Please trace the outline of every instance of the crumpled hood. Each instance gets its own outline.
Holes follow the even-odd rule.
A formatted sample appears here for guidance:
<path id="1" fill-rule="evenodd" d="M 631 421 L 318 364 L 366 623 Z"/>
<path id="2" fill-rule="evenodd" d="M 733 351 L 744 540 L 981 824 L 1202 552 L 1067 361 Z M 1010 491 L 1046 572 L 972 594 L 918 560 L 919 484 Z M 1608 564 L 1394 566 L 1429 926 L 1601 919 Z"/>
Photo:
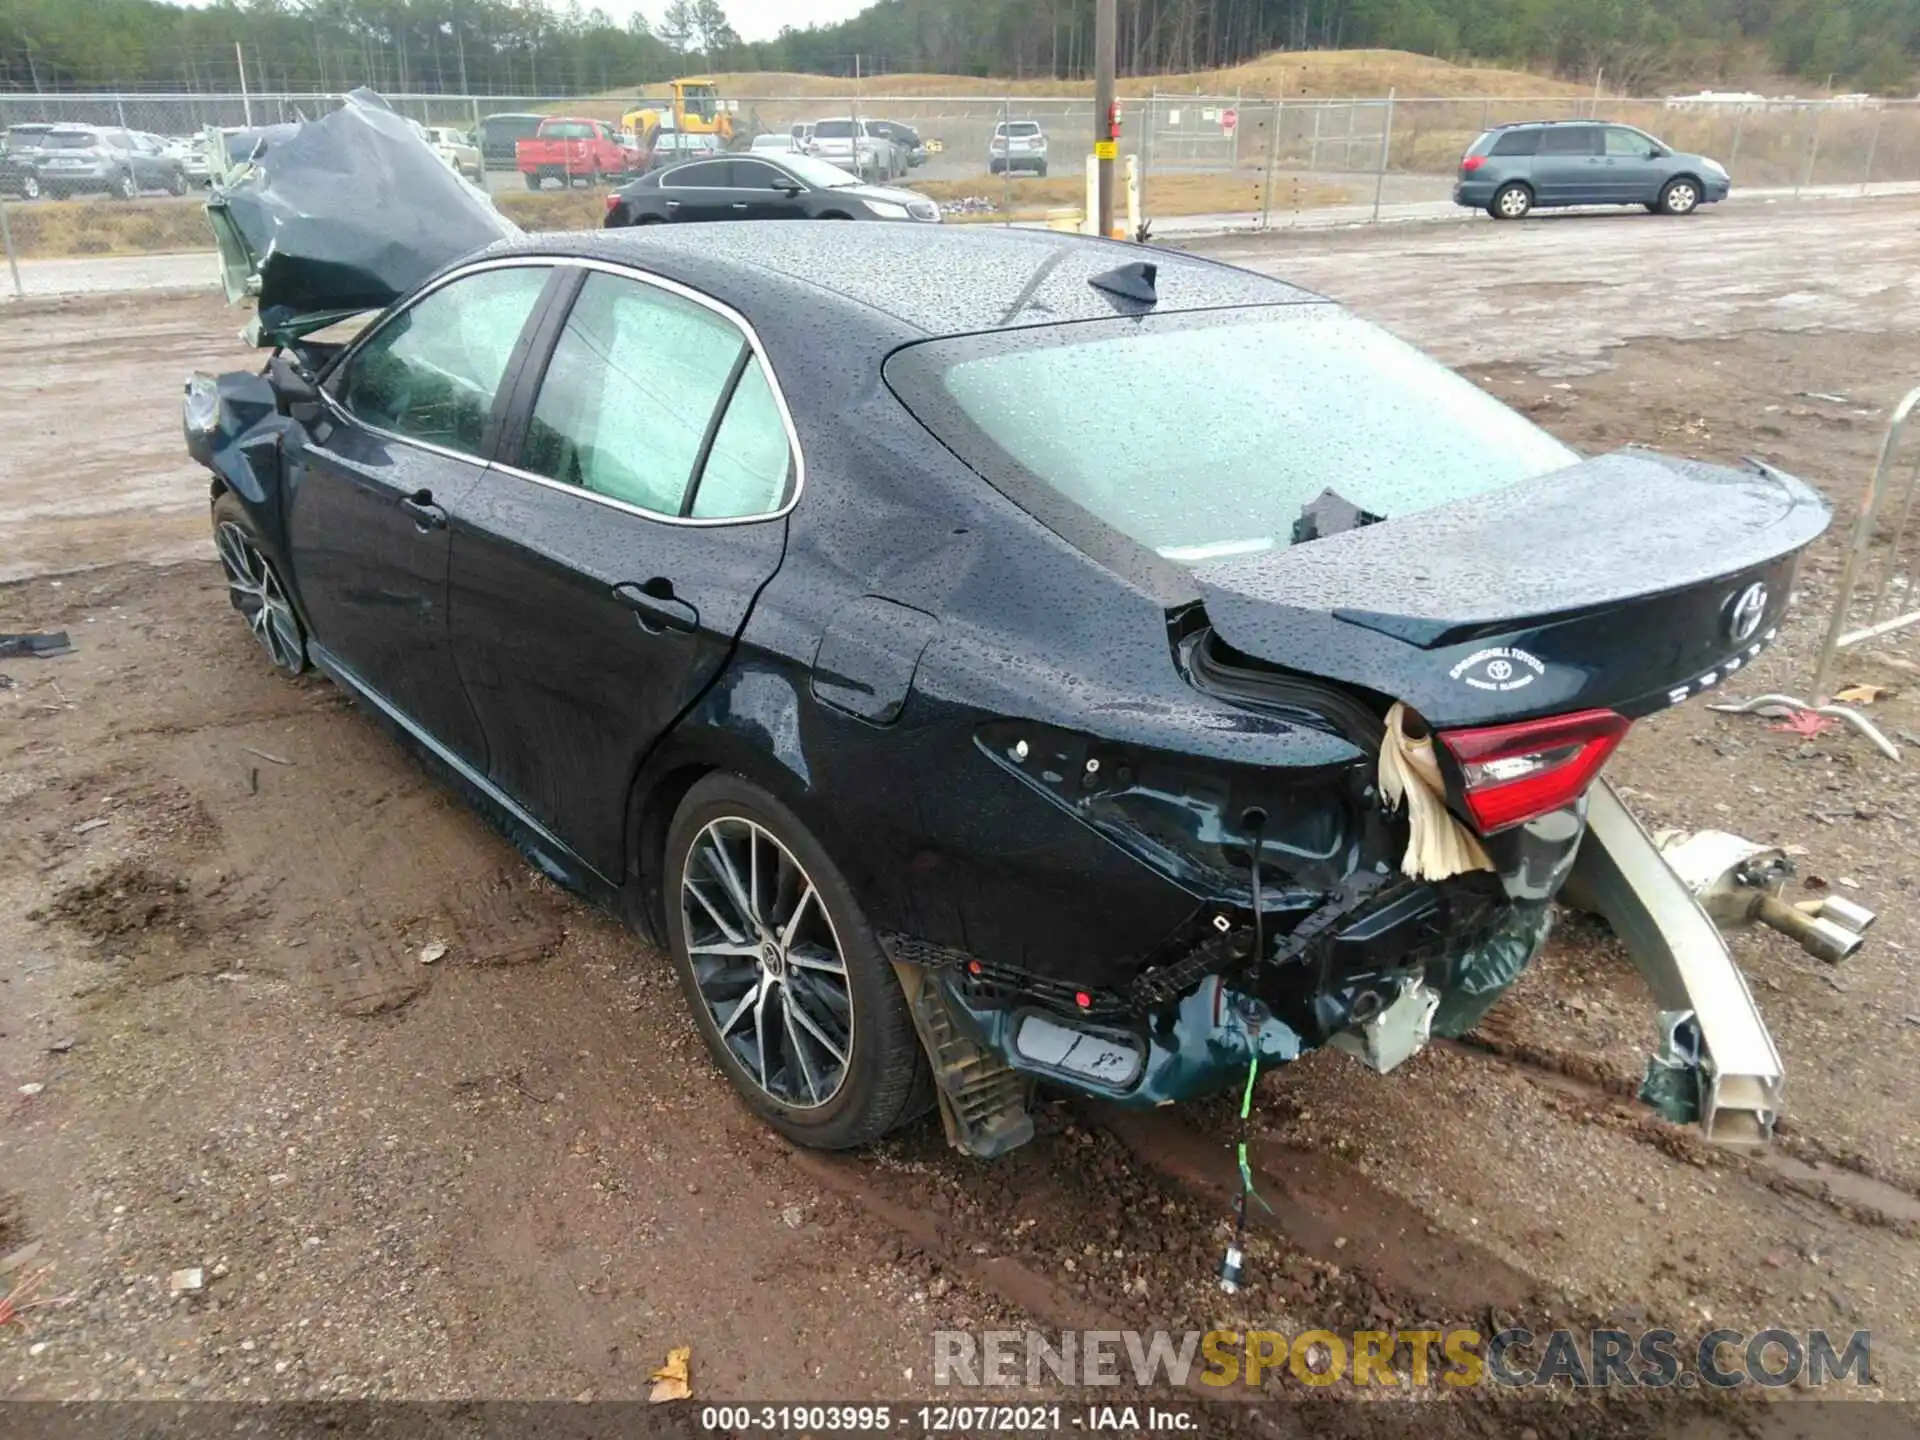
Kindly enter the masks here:
<path id="1" fill-rule="evenodd" d="M 1634 716 L 1681 700 L 1737 671 L 1771 639 L 1786 605 L 1798 554 L 1827 528 L 1831 515 L 1818 494 L 1797 479 L 1758 463 L 1737 470 L 1628 449 L 1437 508 L 1270 551 L 1201 564 L 1192 569 L 1216 634 L 1235 650 L 1272 665 L 1402 698 L 1435 725 L 1481 724 L 1602 706 Z"/>
<path id="2" fill-rule="evenodd" d="M 519 237 L 520 229 L 500 215 L 487 195 L 455 174 L 420 135 L 378 95 L 362 88 L 349 95 L 338 110 L 268 139 L 252 158 L 215 189 L 206 204 L 220 249 L 229 300 L 255 295 L 259 311 L 246 336 L 257 345 L 278 345 L 352 314 L 384 308 L 450 262 L 500 240 Z"/>

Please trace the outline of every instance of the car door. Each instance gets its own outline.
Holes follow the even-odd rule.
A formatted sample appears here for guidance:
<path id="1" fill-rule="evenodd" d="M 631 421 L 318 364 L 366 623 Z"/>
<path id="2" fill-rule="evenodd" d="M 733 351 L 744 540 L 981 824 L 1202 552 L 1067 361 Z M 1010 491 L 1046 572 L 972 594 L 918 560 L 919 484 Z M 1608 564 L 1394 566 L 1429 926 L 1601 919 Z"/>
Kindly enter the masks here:
<path id="1" fill-rule="evenodd" d="M 669 220 L 706 221 L 736 218 L 731 206 L 735 198 L 729 184 L 729 162 L 724 159 L 707 159 L 672 167 L 661 176 L 660 189 Z"/>
<path id="2" fill-rule="evenodd" d="M 1536 202 L 1546 205 L 1602 203 L 1605 198 L 1599 172 L 1602 165 L 1600 127 L 1591 125 L 1551 125 L 1543 128 L 1532 168 Z"/>
<path id="3" fill-rule="evenodd" d="M 1609 199 L 1617 203 L 1649 203 L 1657 198 L 1663 176 L 1659 153 L 1661 148 L 1645 134 L 1625 126 L 1609 126 L 1604 128 L 1602 175 Z"/>
<path id="4" fill-rule="evenodd" d="M 484 765 L 483 733 L 460 687 L 446 622 L 451 518 L 483 472 L 497 437 L 505 387 L 523 353 L 553 265 L 502 262 L 460 274 L 391 314 L 346 353 L 326 379 L 327 418 L 288 448 L 287 539 L 296 585 L 320 656 L 470 765 Z"/>
<path id="5" fill-rule="evenodd" d="M 730 162 L 730 178 L 735 193 L 731 208 L 733 215 L 749 219 L 783 219 L 806 218 L 805 187 L 786 171 L 763 160 L 738 158 Z"/>
<path id="6" fill-rule="evenodd" d="M 501 454 L 454 518 L 452 601 L 458 667 L 486 732 L 492 783 L 604 877 L 617 878 L 626 862 L 626 796 L 643 757 L 724 666 L 756 595 L 780 565 L 786 515 L 803 479 L 789 415 L 757 342 L 732 313 L 680 287 L 625 271 L 582 267 L 577 299 L 534 350 Z"/>

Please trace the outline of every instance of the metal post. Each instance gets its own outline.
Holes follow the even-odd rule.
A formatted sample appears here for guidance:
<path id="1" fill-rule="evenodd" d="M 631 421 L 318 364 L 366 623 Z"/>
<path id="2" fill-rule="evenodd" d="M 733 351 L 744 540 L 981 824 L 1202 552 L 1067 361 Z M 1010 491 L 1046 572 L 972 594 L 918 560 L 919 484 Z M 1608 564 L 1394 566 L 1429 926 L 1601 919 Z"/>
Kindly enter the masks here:
<path id="1" fill-rule="evenodd" d="M 245 124 L 251 129 L 253 123 L 253 118 L 241 43 L 237 40 L 234 45 L 243 102 Z"/>
<path id="2" fill-rule="evenodd" d="M 1269 153 L 1267 161 L 1260 226 L 1263 230 L 1269 228 L 1272 196 L 1284 102 L 1276 99 L 1272 110 Z"/>
<path id="3" fill-rule="evenodd" d="M 12 281 L 13 288 L 16 299 L 24 299 L 24 289 L 18 267 L 7 217 L 6 203 L 3 195 L 0 195 L 0 248 L 4 248 Z"/>
<path id="4" fill-rule="evenodd" d="M 1372 223 L 1378 224 L 1385 176 L 1389 160 L 1395 100 L 1397 90 L 1391 87 L 1387 98 L 1372 214 Z"/>
<path id="5" fill-rule="evenodd" d="M 1002 133 L 1006 143 L 1006 149 L 1003 155 L 1003 224 L 1010 225 L 1012 210 L 1010 108 L 1010 97 L 1003 97 L 1002 108 Z"/>
<path id="6" fill-rule="evenodd" d="M 1111 126 L 1112 107 L 1114 102 L 1117 38 L 1117 0 L 1095 0 L 1095 145 L 1097 176 L 1097 200 L 1098 232 L 1104 239 L 1112 236 L 1114 216 L 1114 162 L 1116 149 Z"/>
<path id="7" fill-rule="evenodd" d="M 1868 191 L 1871 174 L 1877 149 L 1877 144 L 1884 116 L 1884 108 L 1875 111 L 1875 124 L 1870 138 L 1869 147 L 1861 182 L 1861 194 L 1865 195 Z"/>
<path id="8" fill-rule="evenodd" d="M 1743 103 L 1736 112 L 1736 124 L 1727 164 L 1730 170 L 1736 163 L 1744 127 L 1744 121 L 1747 107 Z"/>
<path id="9" fill-rule="evenodd" d="M 1811 185 L 1818 154 L 1820 139 L 1820 122 L 1823 107 L 1816 105 L 1812 107 L 1812 134 L 1805 174 L 1804 182 L 1796 181 L 1795 196 L 1799 195 L 1803 183 L 1807 185 Z"/>

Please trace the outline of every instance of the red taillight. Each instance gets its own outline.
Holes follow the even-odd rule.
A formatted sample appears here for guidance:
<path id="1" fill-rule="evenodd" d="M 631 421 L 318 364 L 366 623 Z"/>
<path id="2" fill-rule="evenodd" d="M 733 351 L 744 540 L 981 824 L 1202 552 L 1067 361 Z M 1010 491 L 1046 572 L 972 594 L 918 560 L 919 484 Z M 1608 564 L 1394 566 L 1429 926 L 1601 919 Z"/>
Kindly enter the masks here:
<path id="1" fill-rule="evenodd" d="M 606 209 L 610 213 L 616 210 L 622 202 L 622 196 L 616 192 L 611 192 L 605 198 Z"/>
<path id="2" fill-rule="evenodd" d="M 1486 162 L 1483 156 L 1470 154 L 1464 157 L 1459 165 L 1462 172 L 1469 173 L 1477 170 Z"/>
<path id="3" fill-rule="evenodd" d="M 1465 803 L 1481 833 L 1491 834 L 1569 805 L 1582 795 L 1626 733 L 1631 722 L 1611 710 L 1590 710 L 1567 715 L 1509 725 L 1442 732 L 1438 737 L 1461 767 Z"/>

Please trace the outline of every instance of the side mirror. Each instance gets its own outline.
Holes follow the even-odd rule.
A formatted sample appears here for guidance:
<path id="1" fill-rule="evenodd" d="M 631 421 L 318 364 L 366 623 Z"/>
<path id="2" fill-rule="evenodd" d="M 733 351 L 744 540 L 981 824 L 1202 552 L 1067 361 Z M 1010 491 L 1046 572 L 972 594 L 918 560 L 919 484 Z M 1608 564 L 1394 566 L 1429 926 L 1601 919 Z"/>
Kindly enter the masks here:
<path id="1" fill-rule="evenodd" d="M 303 425 L 311 425 L 325 412 L 318 384 L 292 357 L 282 352 L 274 355 L 268 364 L 267 378 L 281 412 Z"/>
<path id="2" fill-rule="evenodd" d="M 782 183 L 777 183 L 772 187 L 789 199 L 796 198 L 803 193 L 803 188 L 796 183 L 790 181 Z"/>
<path id="3" fill-rule="evenodd" d="M 1657 148 L 1650 148 L 1646 156 L 1649 160 L 1663 158 L 1665 152 Z"/>

